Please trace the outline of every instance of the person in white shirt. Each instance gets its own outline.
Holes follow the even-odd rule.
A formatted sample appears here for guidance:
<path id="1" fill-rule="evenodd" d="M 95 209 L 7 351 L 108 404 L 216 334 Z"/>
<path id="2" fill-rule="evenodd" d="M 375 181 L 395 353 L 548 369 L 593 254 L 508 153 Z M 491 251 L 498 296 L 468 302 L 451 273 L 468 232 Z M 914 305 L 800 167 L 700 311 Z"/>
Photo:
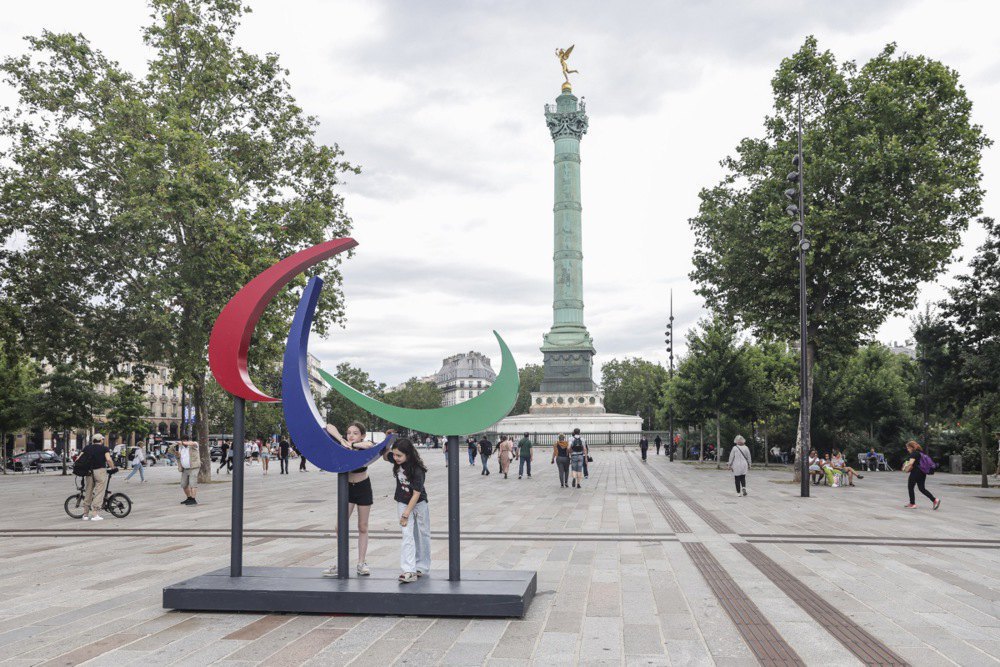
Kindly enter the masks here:
<path id="1" fill-rule="evenodd" d="M 180 441 L 177 446 L 178 452 L 178 467 L 181 474 L 181 485 L 187 498 L 180 504 L 189 505 L 197 505 L 196 497 L 197 487 L 197 477 L 200 467 L 200 455 L 198 441 Z"/>
<path id="2" fill-rule="evenodd" d="M 751 454 L 749 449 L 745 444 L 745 440 L 742 435 L 737 435 L 734 441 L 734 445 L 730 452 L 728 468 L 733 472 L 737 492 L 737 496 L 747 496 L 746 481 L 746 475 L 750 468 L 751 460 Z"/>
<path id="3" fill-rule="evenodd" d="M 131 471 L 124 481 L 127 481 L 138 472 L 139 473 L 141 482 L 144 482 L 144 465 L 146 456 L 142 446 L 136 446 L 134 450 L 131 463 L 132 467 Z"/>

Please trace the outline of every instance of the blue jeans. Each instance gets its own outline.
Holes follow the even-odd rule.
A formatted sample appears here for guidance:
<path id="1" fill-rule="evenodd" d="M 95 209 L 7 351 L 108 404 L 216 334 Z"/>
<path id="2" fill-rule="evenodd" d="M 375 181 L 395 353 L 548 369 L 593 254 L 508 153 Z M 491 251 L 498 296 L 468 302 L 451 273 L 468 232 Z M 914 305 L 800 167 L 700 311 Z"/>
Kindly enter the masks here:
<path id="1" fill-rule="evenodd" d="M 138 463 L 133 465 L 132 469 L 128 476 L 126 477 L 126 481 L 136 474 L 137 471 L 140 475 L 141 481 L 144 481 L 144 467 L 142 463 Z"/>
<path id="2" fill-rule="evenodd" d="M 472 448 L 468 448 L 468 453 L 469 461 L 470 465 L 474 465 L 476 456 L 476 450 Z"/>
<path id="3" fill-rule="evenodd" d="M 527 467 L 527 473 L 530 478 L 531 474 L 531 461 L 530 457 L 521 456 L 519 460 L 519 477 L 523 475 L 525 467 Z"/>
<path id="4" fill-rule="evenodd" d="M 489 457 L 487 456 L 481 455 L 480 458 L 482 463 L 482 467 L 483 471 L 487 473 L 489 472 L 488 467 L 488 463 Z"/>

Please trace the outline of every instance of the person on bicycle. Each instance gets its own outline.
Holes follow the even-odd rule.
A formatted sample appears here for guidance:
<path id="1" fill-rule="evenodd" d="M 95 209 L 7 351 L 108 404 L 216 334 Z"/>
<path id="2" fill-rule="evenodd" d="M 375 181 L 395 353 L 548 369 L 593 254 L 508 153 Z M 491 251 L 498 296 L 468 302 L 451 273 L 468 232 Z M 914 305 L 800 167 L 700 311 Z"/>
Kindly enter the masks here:
<path id="1" fill-rule="evenodd" d="M 83 520 L 99 521 L 104 519 L 98 512 L 103 505 L 108 481 L 108 469 L 117 470 L 117 466 L 113 462 L 109 448 L 104 445 L 104 438 L 102 434 L 94 433 L 91 444 L 84 447 L 81 456 L 85 458 L 91 470 L 91 475 L 86 478 L 84 497 L 84 511 Z"/>

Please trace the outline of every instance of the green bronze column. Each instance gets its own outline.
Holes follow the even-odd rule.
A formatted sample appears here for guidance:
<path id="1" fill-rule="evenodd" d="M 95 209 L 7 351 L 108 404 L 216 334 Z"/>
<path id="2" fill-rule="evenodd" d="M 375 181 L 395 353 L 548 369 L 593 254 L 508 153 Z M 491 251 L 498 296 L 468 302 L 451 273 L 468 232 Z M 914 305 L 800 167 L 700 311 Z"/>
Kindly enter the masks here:
<path id="1" fill-rule="evenodd" d="M 585 107 L 572 92 L 570 85 L 565 83 L 555 105 L 545 105 L 545 118 L 555 146 L 554 169 L 554 282 L 553 325 L 543 340 L 544 375 L 541 392 L 585 392 L 597 389 L 592 379 L 593 341 L 584 324 L 581 185 L 580 176 L 580 140 L 589 127 Z"/>

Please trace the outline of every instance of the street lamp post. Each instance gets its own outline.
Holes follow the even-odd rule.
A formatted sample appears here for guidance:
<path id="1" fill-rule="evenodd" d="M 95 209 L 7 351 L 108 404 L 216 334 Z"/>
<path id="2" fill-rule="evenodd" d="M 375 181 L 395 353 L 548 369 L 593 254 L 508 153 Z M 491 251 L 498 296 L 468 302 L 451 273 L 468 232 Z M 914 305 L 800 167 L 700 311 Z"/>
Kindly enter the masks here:
<path id="1" fill-rule="evenodd" d="M 799 281 L 800 367 L 800 436 L 799 462 L 801 469 L 801 482 L 800 493 L 801 497 L 810 497 L 808 462 L 810 421 L 808 397 L 808 321 L 806 275 L 806 254 L 811 247 L 811 242 L 805 237 L 804 216 L 804 206 L 802 126 L 801 88 L 798 95 L 797 130 L 797 152 L 793 159 L 794 171 L 788 174 L 787 179 L 793 186 L 785 191 L 786 197 L 794 202 L 786 207 L 786 212 L 796 218 L 791 227 L 798 237 Z"/>
<path id="2" fill-rule="evenodd" d="M 674 323 L 673 309 L 672 288 L 670 291 L 670 308 L 667 332 L 667 350 L 669 357 L 669 378 L 672 383 L 674 368 L 673 341 L 673 321 Z M 674 434 L 673 405 L 672 400 L 668 406 L 669 424 L 669 432 L 667 445 L 670 463 L 674 461 Z"/>

